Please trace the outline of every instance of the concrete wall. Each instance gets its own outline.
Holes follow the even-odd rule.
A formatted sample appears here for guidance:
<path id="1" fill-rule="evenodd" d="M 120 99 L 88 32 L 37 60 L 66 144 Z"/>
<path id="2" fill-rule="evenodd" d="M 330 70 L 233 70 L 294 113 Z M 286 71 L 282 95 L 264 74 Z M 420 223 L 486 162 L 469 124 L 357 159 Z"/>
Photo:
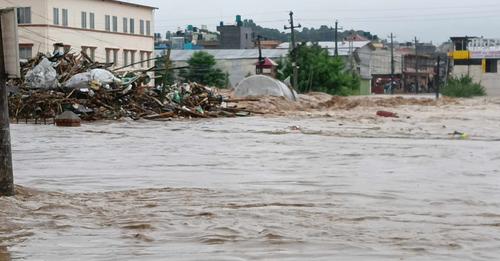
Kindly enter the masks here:
<path id="1" fill-rule="evenodd" d="M 466 65 L 455 65 L 453 69 L 453 76 L 458 77 L 468 75 L 472 77 L 474 81 L 479 82 L 485 87 L 486 91 L 489 96 L 500 96 L 500 73 L 482 73 L 482 65 L 471 65 L 470 67 Z"/>
<path id="2" fill-rule="evenodd" d="M 154 43 L 154 14 L 152 8 L 133 6 L 110 1 L 94 0 L 0 0 L 0 7 L 12 6 L 14 2 L 16 7 L 25 7 L 30 6 L 32 10 L 32 24 L 19 26 L 19 41 L 21 45 L 33 45 L 33 56 L 40 52 L 46 53 L 52 52 L 54 43 L 61 43 L 71 46 L 72 51 L 79 52 L 83 46 L 95 48 L 96 61 L 106 62 L 107 49 L 118 49 L 118 60 L 115 65 L 119 67 L 124 65 L 124 50 L 135 51 L 135 61 L 141 61 L 141 52 L 145 53 L 142 57 L 147 58 L 146 52 L 150 53 L 153 59 Z M 118 19 L 118 32 L 109 32 L 105 30 L 105 15 L 116 16 Z M 95 29 L 83 29 L 81 25 L 81 12 L 87 12 L 87 28 L 89 28 L 90 20 L 89 13 L 95 13 Z M 135 19 L 135 34 L 123 33 L 123 17 Z M 151 35 L 140 35 L 140 20 L 151 21 Z M 62 9 L 68 9 L 68 27 L 62 27 Z M 54 25 L 53 16 L 53 8 L 59 8 L 59 25 Z M 129 52 L 128 61 L 131 62 L 131 52 Z M 143 67 L 148 67 L 146 62 Z M 130 33 L 130 28 L 126 31 Z M 136 68 L 141 67 L 139 64 Z"/>

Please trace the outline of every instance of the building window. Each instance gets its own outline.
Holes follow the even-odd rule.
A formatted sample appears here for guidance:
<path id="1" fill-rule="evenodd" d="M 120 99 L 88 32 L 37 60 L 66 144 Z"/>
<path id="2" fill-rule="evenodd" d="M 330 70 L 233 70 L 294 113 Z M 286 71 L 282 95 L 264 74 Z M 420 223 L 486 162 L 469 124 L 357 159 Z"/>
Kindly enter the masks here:
<path id="1" fill-rule="evenodd" d="M 17 10 L 18 24 L 31 24 L 31 7 L 18 7 Z"/>
<path id="2" fill-rule="evenodd" d="M 136 57 L 136 51 L 130 51 L 130 55 L 131 53 L 130 58 L 131 56 L 130 64 L 133 66 L 131 67 L 135 67 Z"/>
<path id="3" fill-rule="evenodd" d="M 110 49 L 106 49 L 106 63 L 109 64 L 113 62 L 111 62 L 112 52 L 114 50 Z"/>
<path id="4" fill-rule="evenodd" d="M 85 12 L 81 12 L 81 28 L 86 29 L 87 29 L 87 13 Z"/>
<path id="5" fill-rule="evenodd" d="M 58 25 L 60 24 L 59 17 L 59 8 L 53 8 L 53 23 L 54 25 Z"/>
<path id="6" fill-rule="evenodd" d="M 62 25 L 66 27 L 68 26 L 68 10 L 66 9 L 62 9 Z"/>
<path id="7" fill-rule="evenodd" d="M 135 34 L 135 20 L 132 18 L 130 18 L 130 32 L 131 34 Z"/>
<path id="8" fill-rule="evenodd" d="M 125 66 L 129 65 L 129 62 L 128 57 L 129 51 L 125 50 L 123 52 L 123 65 Z"/>
<path id="9" fill-rule="evenodd" d="M 114 49 L 113 52 L 113 61 L 115 68 L 118 64 L 118 54 L 119 50 L 118 49 Z"/>
<path id="10" fill-rule="evenodd" d="M 151 36 L 151 21 L 146 21 L 146 34 L 147 36 Z"/>
<path id="11" fill-rule="evenodd" d="M 113 16 L 112 21 L 113 19 L 113 32 L 118 32 L 118 20 L 117 16 Z"/>
<path id="12" fill-rule="evenodd" d="M 140 34 L 143 35 L 145 34 L 145 25 L 144 20 L 140 20 Z"/>
<path id="13" fill-rule="evenodd" d="M 105 30 L 107 31 L 111 31 L 111 17 L 108 15 L 106 15 L 105 18 Z"/>
<path id="14" fill-rule="evenodd" d="M 498 59 L 487 59 L 486 61 L 486 65 L 485 72 L 488 73 L 498 73 Z"/>
<path id="15" fill-rule="evenodd" d="M 95 61 L 95 52 L 96 48 L 95 47 L 91 47 L 83 46 L 81 48 L 83 53 L 84 53 L 93 61 Z M 109 58 L 108 55 L 108 51 L 106 51 L 106 58 L 107 62 Z"/>
<path id="16" fill-rule="evenodd" d="M 32 45 L 20 45 L 19 50 L 19 58 L 22 59 L 28 60 L 32 58 Z"/>
<path id="17" fill-rule="evenodd" d="M 89 23 L 90 29 L 95 29 L 95 14 L 91 12 L 90 14 L 89 12 Z"/>
<path id="18" fill-rule="evenodd" d="M 147 67 L 150 68 L 151 66 L 151 52 L 147 52 Z"/>
<path id="19" fill-rule="evenodd" d="M 140 62 L 141 68 L 144 68 L 145 64 L 145 60 L 144 62 L 146 54 L 144 51 L 141 51 L 140 54 Z"/>
<path id="20" fill-rule="evenodd" d="M 123 18 L 123 33 L 127 33 L 128 31 L 128 20 L 127 18 Z"/>
<path id="21" fill-rule="evenodd" d="M 95 62 L 96 60 L 95 53 L 96 55 L 96 49 L 98 48 L 93 47 L 95 48 L 90 48 L 90 52 L 89 55 L 91 59 L 91 60 Z"/>

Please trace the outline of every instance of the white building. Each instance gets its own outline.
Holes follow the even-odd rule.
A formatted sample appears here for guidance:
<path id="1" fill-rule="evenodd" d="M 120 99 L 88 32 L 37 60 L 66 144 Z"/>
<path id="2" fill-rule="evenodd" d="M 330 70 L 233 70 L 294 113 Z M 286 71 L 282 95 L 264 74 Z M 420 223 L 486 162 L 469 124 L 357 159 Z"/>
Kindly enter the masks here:
<path id="1" fill-rule="evenodd" d="M 94 61 L 113 63 L 118 67 L 153 58 L 154 44 L 153 28 L 154 22 L 154 7 L 147 6 L 114 0 L 0 0 L 0 8 L 16 7 L 18 16 L 20 59 L 29 59 L 40 53 L 52 53 L 57 45 L 75 52 L 85 51 Z M 133 67 L 144 68 L 153 65 L 153 62 L 144 62 Z"/>

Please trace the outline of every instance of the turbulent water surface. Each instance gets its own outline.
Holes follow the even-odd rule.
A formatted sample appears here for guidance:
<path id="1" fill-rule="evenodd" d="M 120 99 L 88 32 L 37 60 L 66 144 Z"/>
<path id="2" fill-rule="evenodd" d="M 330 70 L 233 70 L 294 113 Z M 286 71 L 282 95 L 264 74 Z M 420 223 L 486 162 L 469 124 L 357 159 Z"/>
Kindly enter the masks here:
<path id="1" fill-rule="evenodd" d="M 469 140 L 451 139 L 441 122 L 430 123 L 419 129 L 406 120 L 381 128 L 372 122 L 345 123 L 329 118 L 248 118 L 185 122 L 131 122 L 95 124 L 73 129 L 63 129 L 50 126 L 12 125 L 16 183 L 20 185 L 17 198 L 0 199 L 0 260 L 298 260 L 451 260 L 500 260 L 500 155 L 498 137 L 487 132 L 477 134 Z"/>

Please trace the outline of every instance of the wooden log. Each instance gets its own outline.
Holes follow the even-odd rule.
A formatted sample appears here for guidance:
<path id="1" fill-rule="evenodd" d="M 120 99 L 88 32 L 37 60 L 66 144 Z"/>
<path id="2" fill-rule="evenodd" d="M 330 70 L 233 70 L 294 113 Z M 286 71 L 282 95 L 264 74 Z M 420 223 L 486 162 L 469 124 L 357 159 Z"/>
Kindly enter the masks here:
<path id="1" fill-rule="evenodd" d="M 166 112 L 164 113 L 151 115 L 145 116 L 142 118 L 149 120 L 161 119 L 166 118 L 172 118 L 176 116 L 176 113 L 174 112 Z"/>

